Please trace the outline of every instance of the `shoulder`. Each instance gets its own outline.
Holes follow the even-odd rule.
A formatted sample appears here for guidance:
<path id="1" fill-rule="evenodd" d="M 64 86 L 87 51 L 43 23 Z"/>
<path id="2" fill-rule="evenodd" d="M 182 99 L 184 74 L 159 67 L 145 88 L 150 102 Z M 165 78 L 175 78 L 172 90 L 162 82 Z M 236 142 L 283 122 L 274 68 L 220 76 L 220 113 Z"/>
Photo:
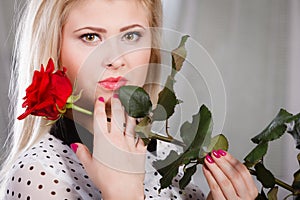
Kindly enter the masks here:
<path id="1" fill-rule="evenodd" d="M 167 188 L 163 189 L 160 193 L 158 191 L 160 187 L 160 181 L 159 183 L 161 177 L 157 170 L 152 166 L 152 162 L 156 160 L 161 160 L 165 159 L 170 152 L 174 151 L 178 153 L 183 150 L 181 148 L 175 145 L 164 142 L 158 141 L 157 144 L 157 149 L 154 154 L 150 153 L 147 154 L 146 171 L 147 171 L 145 179 L 145 194 L 148 199 L 180 199 L 184 200 L 187 199 L 200 200 L 204 200 L 205 196 L 198 186 L 191 182 L 183 191 L 179 187 L 179 181 L 183 176 L 183 170 L 184 169 L 180 168 L 178 174 L 173 178 L 172 185 Z"/>
<path id="2" fill-rule="evenodd" d="M 99 197 L 100 193 L 99 192 L 90 180 L 76 156 L 70 148 L 59 140 L 50 135 L 46 135 L 31 148 L 22 154 L 17 160 L 9 173 L 6 194 L 7 197 L 23 198 L 32 199 L 43 196 L 47 199 L 62 199 L 63 197 L 67 199 L 92 199 L 92 197 Z"/>

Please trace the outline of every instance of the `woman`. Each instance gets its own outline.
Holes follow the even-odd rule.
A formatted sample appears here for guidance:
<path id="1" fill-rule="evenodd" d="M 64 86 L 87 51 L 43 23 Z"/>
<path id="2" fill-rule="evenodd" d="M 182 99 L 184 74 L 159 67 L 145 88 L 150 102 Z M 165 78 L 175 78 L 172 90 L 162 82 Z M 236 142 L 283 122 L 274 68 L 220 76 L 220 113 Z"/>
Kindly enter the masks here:
<path id="1" fill-rule="evenodd" d="M 10 94 L 12 101 L 16 103 L 12 112 L 14 120 L 25 111 L 21 110 L 22 99 L 25 95 L 25 88 L 30 84 L 34 67 L 39 67 L 41 63 L 46 63 L 50 57 L 57 61 L 56 66 L 66 66 L 68 75 L 72 83 L 78 80 L 78 87 L 83 88 L 84 95 L 79 103 L 94 111 L 93 119 L 81 116 L 73 117 L 81 114 L 69 113 L 51 127 L 46 125 L 47 121 L 39 117 L 29 116 L 20 121 L 14 121 L 11 137 L 11 150 L 3 167 L 1 176 L 3 180 L 1 197 L 5 199 L 36 199 L 43 197 L 50 199 L 139 199 L 203 199 L 203 195 L 197 186 L 189 185 L 184 192 L 179 189 L 175 178 L 174 184 L 160 193 L 156 192 L 159 187 L 159 176 L 156 172 L 144 174 L 145 159 L 153 159 L 153 155 L 147 153 L 142 140 L 137 140 L 134 132 L 135 120 L 125 115 L 117 95 L 114 95 L 113 90 L 124 84 L 144 85 L 145 82 L 155 82 L 159 72 L 156 67 L 150 67 L 148 63 L 160 63 L 159 50 L 150 47 L 157 44 L 157 31 L 148 31 L 150 27 L 161 27 L 161 0 L 129 0 L 125 1 L 111 0 L 42 0 L 39 1 L 29 1 L 21 17 L 16 39 L 14 63 L 15 70 L 13 83 Z M 211 190 L 208 199 L 254 199 L 257 194 L 257 190 L 249 173 L 243 165 L 229 154 L 223 151 L 214 151 L 211 156 L 207 156 L 203 170 Z M 80 143 L 74 121 L 94 134 L 94 147 L 92 156 L 84 145 Z M 80 66 L 85 66 L 91 53 L 97 50 L 98 45 L 113 49 L 101 50 L 101 62 L 97 62 L 98 69 L 92 67 L 88 74 Z M 114 55 L 119 46 L 116 42 L 129 48 L 126 54 Z M 160 148 L 164 148 L 166 144 L 158 143 L 157 158 L 163 157 Z M 130 51 L 131 45 L 135 47 L 141 45 L 139 51 Z M 146 88 L 150 93 L 155 93 L 155 87 Z M 116 161 L 112 155 L 120 155 Z M 88 88 L 94 88 L 92 92 L 88 92 Z M 168 146 L 168 151 L 173 147 Z"/>

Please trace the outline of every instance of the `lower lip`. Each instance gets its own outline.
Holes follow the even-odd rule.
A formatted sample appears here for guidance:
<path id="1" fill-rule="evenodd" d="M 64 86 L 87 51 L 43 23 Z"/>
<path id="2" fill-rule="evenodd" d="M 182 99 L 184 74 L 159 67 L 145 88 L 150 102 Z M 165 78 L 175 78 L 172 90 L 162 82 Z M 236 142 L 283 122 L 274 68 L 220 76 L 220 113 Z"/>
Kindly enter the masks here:
<path id="1" fill-rule="evenodd" d="M 106 81 L 102 82 L 99 82 L 99 85 L 108 90 L 116 90 L 125 85 L 126 85 L 126 82 L 128 81 L 117 81 L 119 82 L 111 81 Z"/>

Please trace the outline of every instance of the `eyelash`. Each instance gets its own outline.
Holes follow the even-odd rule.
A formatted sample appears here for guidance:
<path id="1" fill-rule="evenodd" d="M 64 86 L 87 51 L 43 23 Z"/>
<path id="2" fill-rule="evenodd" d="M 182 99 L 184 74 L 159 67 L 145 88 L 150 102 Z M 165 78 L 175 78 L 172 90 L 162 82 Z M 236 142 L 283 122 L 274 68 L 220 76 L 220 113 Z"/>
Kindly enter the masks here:
<path id="1" fill-rule="evenodd" d="M 95 33 L 87 33 L 80 36 L 80 38 L 85 42 L 91 44 L 97 43 L 97 42 L 101 41 L 101 39 L 100 35 L 99 35 Z M 96 37 L 100 40 L 98 41 L 99 40 L 95 41 L 89 41 L 88 42 L 87 37 L 91 37 L 89 36 Z"/>
<path id="2" fill-rule="evenodd" d="M 122 40 L 125 41 L 127 40 L 129 42 L 135 42 L 139 41 L 139 39 L 143 36 L 141 32 L 137 31 L 133 31 L 125 33 L 122 37 Z M 133 35 L 137 37 L 137 38 L 132 41 L 126 39 L 126 36 L 130 36 L 128 35 Z"/>
<path id="3" fill-rule="evenodd" d="M 131 42 L 135 42 L 139 41 L 139 39 L 144 35 L 141 32 L 137 31 L 131 31 L 126 33 L 121 37 L 122 41 Z M 80 38 L 85 42 L 91 44 L 95 44 L 100 41 L 102 41 L 100 35 L 96 33 L 86 33 L 80 36 Z M 89 36 L 96 37 L 100 40 L 98 41 L 99 40 L 94 41 L 90 41 L 86 39 L 89 37 L 91 37 Z M 133 39 L 132 41 L 127 39 L 126 36 L 131 36 L 129 35 L 133 35 L 138 38 Z"/>

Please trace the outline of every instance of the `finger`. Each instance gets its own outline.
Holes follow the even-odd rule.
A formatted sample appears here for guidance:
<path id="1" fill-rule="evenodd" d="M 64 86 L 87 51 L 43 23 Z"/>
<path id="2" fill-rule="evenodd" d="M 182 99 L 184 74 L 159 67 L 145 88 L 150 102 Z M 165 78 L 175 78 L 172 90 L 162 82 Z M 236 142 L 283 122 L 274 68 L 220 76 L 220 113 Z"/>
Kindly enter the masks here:
<path id="1" fill-rule="evenodd" d="M 234 157 L 227 155 L 229 154 L 222 156 L 222 155 L 220 151 L 215 151 L 215 149 L 212 153 L 212 157 L 216 164 L 221 170 L 229 180 L 238 196 L 242 198 L 242 199 L 246 199 L 246 197 L 249 197 L 249 190 L 243 177 L 240 171 L 239 171 L 241 168 L 242 167 L 237 164 L 240 162 L 237 162 L 233 164 L 229 161 Z M 239 168 L 237 167 L 238 165 L 239 167 Z"/>
<path id="2" fill-rule="evenodd" d="M 100 131 L 102 133 L 108 133 L 107 121 L 107 117 L 106 115 L 104 99 L 103 97 L 99 97 L 95 103 L 94 112 L 94 137 Z"/>
<path id="3" fill-rule="evenodd" d="M 225 199 L 225 198 L 220 187 L 219 186 L 212 174 L 209 170 L 205 164 L 202 167 L 203 173 L 206 178 L 208 184 L 211 191 L 210 192 L 207 198 L 207 200 L 211 200 L 216 199 L 220 200 Z"/>
<path id="4" fill-rule="evenodd" d="M 244 164 L 243 164 L 235 158 L 230 154 L 226 152 L 222 150 L 218 150 L 221 151 L 223 151 L 222 153 L 224 154 L 224 153 L 228 155 L 224 156 L 224 158 L 233 166 L 234 166 L 241 175 L 244 180 L 244 182 L 247 188 L 248 192 L 251 196 L 252 197 L 256 197 L 258 194 L 258 190 L 256 185 L 249 171 Z"/>
<path id="5" fill-rule="evenodd" d="M 86 146 L 82 144 L 78 143 L 74 143 L 70 145 L 72 149 L 76 154 L 76 155 L 83 166 L 86 172 L 93 183 L 99 188 L 100 188 L 99 179 L 99 169 L 101 170 L 100 166 L 101 167 L 102 167 L 101 162 L 99 162 L 96 160 L 94 158 L 91 154 Z"/>
<path id="6" fill-rule="evenodd" d="M 232 184 L 230 179 L 226 176 L 220 167 L 215 162 L 216 158 L 213 159 L 211 156 L 207 155 L 205 161 L 205 163 L 207 167 L 216 181 L 221 190 L 224 195 L 226 199 L 238 199 L 235 189 Z"/>
<path id="7" fill-rule="evenodd" d="M 132 117 L 128 116 L 127 117 L 126 124 L 125 133 L 129 134 L 133 136 L 137 135 L 136 134 L 135 130 L 136 124 L 136 119 Z"/>
<path id="8" fill-rule="evenodd" d="M 94 131 L 93 146 L 93 157 L 97 159 L 100 162 L 103 157 L 103 155 L 105 151 L 103 151 L 104 144 L 108 144 L 111 143 L 109 139 L 109 133 L 107 124 L 107 117 L 105 109 L 105 102 L 103 98 L 104 97 L 99 97 L 97 101 L 95 102 L 94 113 L 94 117 L 93 124 L 94 128 L 93 133 Z"/>
<path id="9" fill-rule="evenodd" d="M 147 147 L 142 139 L 137 135 L 136 137 L 138 137 L 138 140 L 136 144 L 136 147 L 142 151 L 142 152 L 146 152 L 147 148 Z"/>
<path id="10" fill-rule="evenodd" d="M 120 101 L 117 94 L 114 94 L 112 98 L 111 99 L 112 118 L 111 123 L 111 133 L 124 133 L 125 125 L 126 127 L 125 120 L 125 113 Z"/>
<path id="11" fill-rule="evenodd" d="M 139 138 L 136 134 L 135 129 L 136 125 L 136 121 L 135 118 L 128 116 L 127 115 L 126 127 L 124 132 L 125 134 L 125 138 L 127 141 L 129 145 L 133 145 L 133 146 L 137 147 L 137 146 L 139 142 Z"/>
<path id="12" fill-rule="evenodd" d="M 70 145 L 72 149 L 75 153 L 79 160 L 82 164 L 86 170 L 88 174 L 92 174 L 91 171 L 92 170 L 90 166 L 93 161 L 92 156 L 88 149 L 85 145 L 78 143 L 73 143 Z"/>

